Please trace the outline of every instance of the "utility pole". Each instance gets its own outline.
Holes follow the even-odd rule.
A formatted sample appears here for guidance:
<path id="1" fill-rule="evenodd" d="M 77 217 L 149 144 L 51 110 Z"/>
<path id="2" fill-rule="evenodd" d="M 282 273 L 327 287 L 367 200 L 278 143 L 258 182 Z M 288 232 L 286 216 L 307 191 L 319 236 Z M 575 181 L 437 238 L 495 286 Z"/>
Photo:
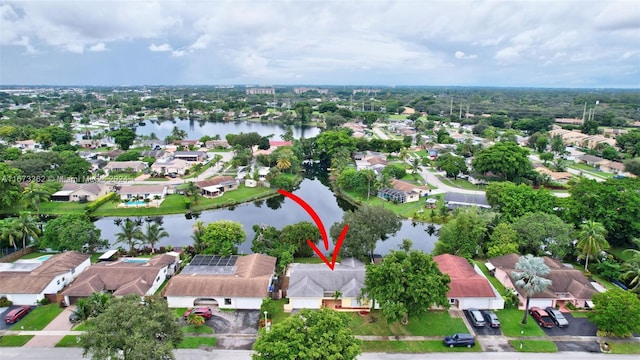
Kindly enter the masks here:
<path id="1" fill-rule="evenodd" d="M 450 117 L 452 115 L 453 103 L 453 98 L 451 98 L 450 107 L 450 115 L 449 113 Z"/>

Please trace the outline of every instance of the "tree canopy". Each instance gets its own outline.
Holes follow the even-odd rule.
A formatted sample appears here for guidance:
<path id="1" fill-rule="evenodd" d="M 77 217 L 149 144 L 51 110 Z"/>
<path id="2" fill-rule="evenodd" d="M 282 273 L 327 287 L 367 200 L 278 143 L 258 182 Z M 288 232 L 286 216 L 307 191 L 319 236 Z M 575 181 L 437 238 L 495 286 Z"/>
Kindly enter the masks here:
<path id="1" fill-rule="evenodd" d="M 458 209 L 452 219 L 441 227 L 439 231 L 439 238 L 435 245 L 434 254 L 441 254 L 449 253 L 469 259 L 473 258 L 479 251 L 487 233 L 487 226 L 496 214 L 488 212 L 480 212 L 476 207 L 465 209 Z"/>
<path id="2" fill-rule="evenodd" d="M 183 333 L 174 312 L 168 308 L 166 300 L 158 296 L 145 297 L 143 302 L 139 295 L 132 294 L 119 298 L 114 298 L 110 300 L 106 309 L 94 319 L 93 323 L 81 337 L 80 343 L 83 349 L 83 356 L 90 356 L 94 360 L 115 359 L 131 360 L 146 359 L 155 359 L 160 360 L 175 359 L 173 351 L 183 339 Z"/>
<path id="3" fill-rule="evenodd" d="M 573 231 L 573 226 L 564 222 L 556 215 L 538 212 L 536 213 L 528 213 L 517 219 L 513 224 L 513 228 L 518 234 L 518 240 L 520 253 L 526 253 L 540 256 L 550 254 L 553 258 L 562 259 L 571 252 L 571 242 Z"/>
<path id="4" fill-rule="evenodd" d="M 502 180 L 513 181 L 518 182 L 532 171 L 532 166 L 528 158 L 529 152 L 526 148 L 522 147 L 515 143 L 511 142 L 501 142 L 482 150 L 477 153 L 472 163 L 475 172 L 481 175 L 486 176 L 490 173 Z"/>
<path id="5" fill-rule="evenodd" d="M 220 220 L 208 224 L 203 230 L 200 236 L 203 247 L 203 254 L 213 254 L 223 256 L 227 256 L 237 254 L 237 246 L 243 243 L 246 239 L 246 234 L 241 223 L 228 220 Z"/>
<path id="6" fill-rule="evenodd" d="M 2 191 L 0 191 L 0 207 L 5 208 L 10 208 L 16 205 L 19 201 L 21 199 L 22 189 L 20 185 L 21 176 L 21 171 L 18 169 L 9 167 L 6 163 L 0 161 L 0 184 L 2 187 Z"/>
<path id="7" fill-rule="evenodd" d="M 500 212 L 504 221 L 512 221 L 529 212 L 541 212 L 550 213 L 552 212 L 556 202 L 555 196 L 548 189 L 542 189 L 534 190 L 531 186 L 523 184 L 517 185 L 511 182 L 494 182 L 489 184 L 486 190 L 486 197 L 489 204 L 496 210 Z"/>
<path id="8" fill-rule="evenodd" d="M 452 177 L 455 179 L 461 174 L 467 172 L 467 166 L 464 158 L 462 157 L 453 155 L 449 153 L 441 154 L 435 161 L 435 166 L 442 170 L 446 172 L 446 177 Z"/>
<path id="9" fill-rule="evenodd" d="M 316 359 L 339 360 L 354 360 L 360 353 L 359 340 L 355 338 L 349 326 L 349 318 L 344 314 L 325 308 L 317 311 L 304 309 L 299 313 L 286 318 L 280 322 L 275 322 L 268 333 L 263 331 L 256 341 L 253 348 L 255 352 L 252 356 L 252 360 L 291 359 Z"/>
<path id="10" fill-rule="evenodd" d="M 404 323 L 408 322 L 408 317 L 423 314 L 432 306 L 449 307 L 449 303 L 446 295 L 449 290 L 450 279 L 448 275 L 442 274 L 432 256 L 421 251 L 413 250 L 409 251 L 392 251 L 384 257 L 380 265 L 371 264 L 367 266 L 366 271 L 364 287 L 362 291 L 363 295 L 370 299 L 379 303 L 383 313 L 389 321 L 397 321 L 402 319 Z"/>
<path id="11" fill-rule="evenodd" d="M 102 230 L 98 229 L 88 216 L 84 215 L 72 214 L 74 215 L 62 215 L 47 222 L 45 226 L 43 235 L 39 239 L 39 246 L 42 248 L 49 248 L 59 251 L 71 250 L 92 253 L 101 247 L 108 246 L 108 241 L 100 238 Z"/>
<path id="12" fill-rule="evenodd" d="M 603 336 L 628 337 L 632 336 L 632 334 L 640 332 L 640 300 L 636 293 L 616 288 L 612 288 L 605 292 L 594 294 L 592 298 L 594 305 L 594 310 L 589 312 L 587 315 L 590 321 L 594 323 L 598 328 L 598 335 Z"/>
<path id="13" fill-rule="evenodd" d="M 118 145 L 120 149 L 125 150 L 125 151 L 129 149 L 136 137 L 135 131 L 129 128 L 125 127 L 117 130 L 113 131 L 109 134 L 114 140 L 114 142 Z"/>
<path id="14" fill-rule="evenodd" d="M 379 240 L 386 240 L 389 235 L 392 235 L 401 229 L 402 223 L 392 211 L 381 206 L 375 206 L 364 204 L 355 210 L 344 212 L 342 221 L 334 223 L 330 229 L 330 234 L 333 239 L 337 239 L 345 225 L 349 225 L 349 229 L 343 243 L 341 253 L 342 257 L 354 257 L 362 259 L 368 258 L 373 255 L 376 245 Z"/>

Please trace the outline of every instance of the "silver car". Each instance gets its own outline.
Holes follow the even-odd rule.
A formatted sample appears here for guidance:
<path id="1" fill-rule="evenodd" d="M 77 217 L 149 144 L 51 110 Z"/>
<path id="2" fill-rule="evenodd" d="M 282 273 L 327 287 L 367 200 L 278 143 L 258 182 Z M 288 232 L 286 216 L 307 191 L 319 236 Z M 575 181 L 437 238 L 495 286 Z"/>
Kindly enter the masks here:
<path id="1" fill-rule="evenodd" d="M 557 327 L 563 328 L 561 327 L 566 327 L 570 326 L 568 321 L 560 311 L 556 309 L 551 307 L 546 307 L 546 311 L 548 314 L 553 320 Z"/>

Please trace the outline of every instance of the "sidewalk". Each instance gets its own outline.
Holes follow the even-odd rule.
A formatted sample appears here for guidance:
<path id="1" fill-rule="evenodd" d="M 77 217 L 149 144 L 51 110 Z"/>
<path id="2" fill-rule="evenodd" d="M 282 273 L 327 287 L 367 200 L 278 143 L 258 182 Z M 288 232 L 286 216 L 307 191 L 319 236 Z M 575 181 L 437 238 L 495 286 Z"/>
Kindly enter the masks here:
<path id="1" fill-rule="evenodd" d="M 81 335 L 83 332 L 72 332 L 71 330 L 73 326 L 68 319 L 70 314 L 75 310 L 75 306 L 68 306 L 41 331 L 22 331 L 17 335 L 35 335 L 31 340 L 24 345 L 26 347 L 54 347 L 65 335 Z"/>

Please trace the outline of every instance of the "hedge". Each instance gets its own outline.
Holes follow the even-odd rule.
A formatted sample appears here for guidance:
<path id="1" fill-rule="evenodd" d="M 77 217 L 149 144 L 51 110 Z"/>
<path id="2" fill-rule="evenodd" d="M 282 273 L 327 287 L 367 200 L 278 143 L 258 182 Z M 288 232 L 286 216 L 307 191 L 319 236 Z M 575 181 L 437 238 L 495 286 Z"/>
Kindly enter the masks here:
<path id="1" fill-rule="evenodd" d="M 99 198 L 86 206 L 86 213 L 90 213 L 94 211 L 101 206 L 107 202 L 109 201 L 120 196 L 116 192 L 111 192 Z"/>

